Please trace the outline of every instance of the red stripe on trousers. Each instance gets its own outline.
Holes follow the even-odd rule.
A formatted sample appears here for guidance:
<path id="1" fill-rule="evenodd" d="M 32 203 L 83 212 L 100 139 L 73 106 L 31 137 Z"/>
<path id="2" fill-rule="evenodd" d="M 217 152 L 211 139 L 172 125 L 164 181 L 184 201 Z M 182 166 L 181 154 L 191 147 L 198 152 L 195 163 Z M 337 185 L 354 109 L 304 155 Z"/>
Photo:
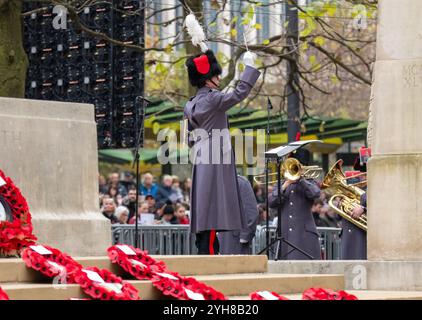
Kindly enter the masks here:
<path id="1" fill-rule="evenodd" d="M 214 249 L 214 244 L 216 236 L 216 230 L 211 230 L 210 232 L 210 236 L 209 249 L 210 255 L 214 255 L 215 254 Z"/>

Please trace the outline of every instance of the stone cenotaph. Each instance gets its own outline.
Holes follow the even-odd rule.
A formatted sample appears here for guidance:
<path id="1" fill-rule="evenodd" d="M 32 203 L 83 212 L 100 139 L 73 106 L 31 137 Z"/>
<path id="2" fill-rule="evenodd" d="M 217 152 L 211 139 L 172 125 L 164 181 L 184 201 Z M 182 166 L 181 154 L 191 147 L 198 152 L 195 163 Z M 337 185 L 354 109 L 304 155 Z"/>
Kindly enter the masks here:
<path id="1" fill-rule="evenodd" d="M 15 183 L 27 200 L 33 218 L 34 232 L 40 244 L 50 245 L 75 256 L 104 255 L 111 244 L 111 235 L 110 222 L 100 213 L 98 201 L 98 159 L 96 125 L 93 105 L 61 102 L 7 98 L 0 98 L 0 167 Z"/>

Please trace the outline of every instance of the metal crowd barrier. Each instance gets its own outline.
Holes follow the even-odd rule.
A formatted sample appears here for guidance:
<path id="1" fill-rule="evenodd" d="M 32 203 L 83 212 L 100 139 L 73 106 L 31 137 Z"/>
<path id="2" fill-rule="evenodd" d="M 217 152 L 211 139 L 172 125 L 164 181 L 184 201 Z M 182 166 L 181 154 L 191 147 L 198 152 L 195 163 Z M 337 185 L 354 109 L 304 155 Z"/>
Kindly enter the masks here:
<path id="1" fill-rule="evenodd" d="M 188 225 L 178 225 L 164 226 L 160 225 L 148 226 L 139 226 L 138 241 L 142 250 L 147 250 L 150 254 L 157 255 L 187 255 L 196 254 L 195 237 L 190 232 Z M 317 228 L 320 235 L 320 239 L 322 256 L 324 260 L 339 260 L 341 257 L 340 235 L 341 228 Z M 113 244 L 124 244 L 135 245 L 135 225 L 121 225 L 117 224 L 112 226 L 112 238 Z M 252 253 L 256 254 L 266 247 L 266 226 L 258 226 L 255 237 L 252 244 Z M 275 239 L 276 235 L 276 227 L 270 227 L 270 239 Z M 275 253 L 275 244 L 270 251 L 270 259 L 274 259 Z"/>
<path id="2" fill-rule="evenodd" d="M 194 254 L 195 245 L 194 244 L 194 237 L 190 232 L 188 225 L 173 225 L 169 226 L 165 225 L 148 226 L 142 225 L 144 226 L 138 226 L 138 242 L 142 250 L 146 250 L 153 255 L 187 255 Z M 135 225 L 112 225 L 112 238 L 113 244 L 122 244 L 135 245 Z"/>
<path id="3" fill-rule="evenodd" d="M 316 227 L 320 235 L 319 239 L 321 247 L 322 259 L 325 260 L 341 260 L 341 242 L 340 238 L 341 228 Z M 252 244 L 252 253 L 257 254 L 266 247 L 266 226 L 258 226 L 255 237 Z M 269 227 L 270 242 L 276 238 L 276 227 Z M 276 244 L 274 244 L 269 251 L 270 252 L 269 256 L 270 260 L 274 260 L 276 251 Z"/>

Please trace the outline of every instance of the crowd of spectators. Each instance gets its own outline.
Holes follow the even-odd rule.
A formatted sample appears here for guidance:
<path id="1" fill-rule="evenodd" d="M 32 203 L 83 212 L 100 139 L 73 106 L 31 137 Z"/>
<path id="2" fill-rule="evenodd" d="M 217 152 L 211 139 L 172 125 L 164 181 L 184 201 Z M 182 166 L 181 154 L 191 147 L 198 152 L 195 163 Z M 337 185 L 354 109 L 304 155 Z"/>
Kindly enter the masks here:
<path id="1" fill-rule="evenodd" d="M 187 178 L 181 182 L 178 176 L 163 175 L 160 184 L 151 173 L 147 172 L 141 176 L 139 191 L 138 218 L 138 224 L 143 225 L 160 224 L 164 225 L 175 224 L 190 224 L 190 198 L 191 179 Z M 99 175 L 100 204 L 102 214 L 109 219 L 112 224 L 135 224 L 136 214 L 136 186 L 134 175 L 129 172 L 118 173 L 114 172 L 106 177 Z M 321 197 L 315 200 L 311 210 L 317 227 L 340 227 L 340 216 L 329 206 L 326 193 L 321 190 Z M 265 200 L 265 191 L 262 185 L 254 185 L 253 189 L 258 205 L 259 218 L 258 225 L 265 226 L 268 218 L 270 225 L 276 225 L 276 210 L 271 209 L 268 215 Z M 268 194 L 272 193 L 273 188 L 270 184 Z"/>
<path id="2" fill-rule="evenodd" d="M 138 217 L 138 224 L 143 225 L 152 225 L 160 224 L 164 225 L 175 224 L 189 224 L 189 199 L 191 184 L 191 180 L 188 178 L 181 183 L 177 176 L 163 175 L 160 184 L 156 181 L 151 173 L 148 172 L 142 175 L 139 188 Z M 136 224 L 136 205 L 137 193 L 135 179 L 133 174 L 128 172 L 119 173 L 115 172 L 110 174 L 106 178 L 100 174 L 99 179 L 100 207 L 103 215 L 110 220 L 112 224 Z"/>

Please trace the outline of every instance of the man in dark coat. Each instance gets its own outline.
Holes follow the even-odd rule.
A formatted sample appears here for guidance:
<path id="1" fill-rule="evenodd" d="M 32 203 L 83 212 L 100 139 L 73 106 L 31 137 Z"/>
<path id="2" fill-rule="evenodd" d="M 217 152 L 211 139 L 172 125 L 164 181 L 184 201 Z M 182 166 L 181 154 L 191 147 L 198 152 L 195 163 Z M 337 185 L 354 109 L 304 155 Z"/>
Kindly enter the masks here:
<path id="1" fill-rule="evenodd" d="M 282 181 L 281 197 L 278 200 L 278 192 L 276 187 L 273 192 L 270 201 L 270 208 L 276 208 L 281 205 L 281 230 L 282 236 L 288 241 L 310 255 L 315 259 L 321 259 L 321 251 L 319 237 L 311 210 L 314 200 L 320 197 L 320 189 L 317 183 L 313 180 L 308 180 L 302 177 L 297 181 L 285 180 Z M 306 260 L 310 258 L 283 242 L 281 244 L 281 258 L 289 260 Z M 300 149 L 290 156 L 299 160 L 302 165 L 308 165 L 310 157 L 309 151 L 305 149 Z"/>
<path id="2" fill-rule="evenodd" d="M 246 255 L 251 254 L 251 244 L 256 232 L 256 227 L 259 219 L 258 206 L 254 192 L 250 183 L 245 177 L 238 175 L 238 182 L 243 208 L 243 212 L 245 215 L 244 219 L 247 224 L 247 228 L 241 230 L 221 232 L 217 235 L 220 243 L 220 254 L 239 254 Z"/>
<path id="3" fill-rule="evenodd" d="M 240 230 L 246 227 L 242 212 L 242 207 L 237 180 L 235 157 L 231 145 L 227 112 L 231 108 L 246 98 L 260 75 L 259 71 L 253 67 L 253 58 L 250 52 L 245 53 L 243 61 L 246 66 L 235 89 L 227 94 L 218 90 L 220 80 L 221 68 L 212 51 L 208 50 L 205 54 L 197 55 L 189 58 L 186 63 L 191 84 L 198 88 L 197 94 L 188 101 L 185 107 L 184 114 L 189 123 L 188 127 L 191 134 L 190 145 L 192 146 L 191 157 L 193 164 L 191 199 L 191 231 L 196 234 L 196 245 L 198 249 L 198 254 L 217 254 L 219 250 L 218 240 L 216 236 L 216 231 Z"/>

